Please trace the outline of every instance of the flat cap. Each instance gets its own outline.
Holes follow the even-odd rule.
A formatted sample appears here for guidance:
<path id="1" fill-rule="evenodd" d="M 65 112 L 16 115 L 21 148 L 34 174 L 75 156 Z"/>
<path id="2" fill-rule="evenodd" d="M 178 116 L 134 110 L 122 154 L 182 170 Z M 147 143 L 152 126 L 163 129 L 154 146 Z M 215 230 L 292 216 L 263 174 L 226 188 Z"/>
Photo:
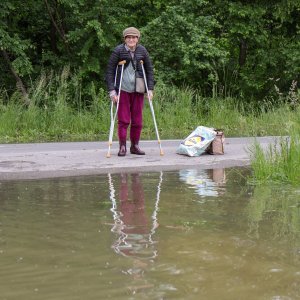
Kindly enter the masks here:
<path id="1" fill-rule="evenodd" d="M 123 36 L 124 38 L 129 35 L 136 36 L 139 38 L 140 38 L 140 31 L 134 27 L 130 27 L 126 28 L 123 32 Z"/>

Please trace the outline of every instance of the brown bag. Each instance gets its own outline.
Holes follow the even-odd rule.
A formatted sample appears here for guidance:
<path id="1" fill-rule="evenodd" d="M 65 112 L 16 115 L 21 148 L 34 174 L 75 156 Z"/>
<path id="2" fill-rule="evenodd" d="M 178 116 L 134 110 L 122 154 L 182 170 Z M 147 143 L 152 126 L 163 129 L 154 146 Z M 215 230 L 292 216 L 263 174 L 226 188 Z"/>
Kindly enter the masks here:
<path id="1" fill-rule="evenodd" d="M 225 136 L 223 131 L 219 129 L 215 129 L 216 135 L 214 139 L 211 143 L 206 150 L 207 153 L 213 155 L 222 155 L 224 154 L 224 150 Z"/>
<path id="2" fill-rule="evenodd" d="M 137 93 L 140 93 L 144 94 L 145 92 L 145 86 L 144 79 L 142 78 L 136 77 L 136 88 L 135 88 Z"/>

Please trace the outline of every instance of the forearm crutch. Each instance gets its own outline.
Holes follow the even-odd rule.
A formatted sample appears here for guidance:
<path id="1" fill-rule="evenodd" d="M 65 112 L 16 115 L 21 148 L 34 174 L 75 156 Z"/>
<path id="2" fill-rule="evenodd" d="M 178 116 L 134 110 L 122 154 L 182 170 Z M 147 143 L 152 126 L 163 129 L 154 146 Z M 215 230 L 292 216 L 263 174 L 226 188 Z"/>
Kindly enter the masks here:
<path id="1" fill-rule="evenodd" d="M 124 65 L 126 62 L 126 60 L 124 60 L 119 62 L 116 68 L 115 81 L 115 87 L 116 85 L 116 80 L 118 68 L 121 64 L 121 71 L 120 80 L 119 89 L 117 97 L 117 101 L 115 114 L 113 114 L 114 101 L 111 101 L 111 108 L 110 112 L 111 118 L 111 122 L 109 135 L 109 139 L 108 146 L 109 144 L 108 151 L 106 157 L 109 158 L 111 157 L 111 154 L 110 154 L 113 136 L 114 127 L 115 121 L 117 114 L 119 106 L 119 102 L 121 90 L 122 80 L 123 75 Z"/>
<path id="2" fill-rule="evenodd" d="M 150 100 L 150 96 L 148 87 L 147 80 L 143 64 L 143 62 L 141 59 L 140 63 L 141 63 L 143 75 L 145 84 L 146 90 L 148 96 L 148 100 L 150 107 L 151 112 L 154 124 L 157 138 L 160 150 L 160 155 L 163 156 L 164 154 L 161 145 L 161 143 L 157 126 L 154 110 L 152 102 L 152 100 Z"/>

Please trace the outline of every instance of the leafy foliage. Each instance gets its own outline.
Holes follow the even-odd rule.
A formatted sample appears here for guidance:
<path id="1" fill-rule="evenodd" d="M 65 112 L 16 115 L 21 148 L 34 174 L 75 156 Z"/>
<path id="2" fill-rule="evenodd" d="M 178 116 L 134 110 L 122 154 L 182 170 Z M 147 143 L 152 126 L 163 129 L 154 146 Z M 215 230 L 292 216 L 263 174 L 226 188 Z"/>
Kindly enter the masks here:
<path id="1" fill-rule="evenodd" d="M 22 0 L 1 0 L 0 5 L 0 66 L 3 71 L 0 75 L 1 86 L 11 93 L 15 91 L 14 84 L 22 82 L 28 87 L 45 70 L 61 71 L 67 65 L 79 75 L 83 93 L 87 100 L 83 102 L 89 105 L 95 87 L 104 87 L 103 77 L 111 50 L 122 41 L 122 30 L 129 26 L 136 26 L 142 30 L 141 42 L 148 48 L 155 67 L 155 74 L 158 81 L 179 86 L 190 85 L 200 90 L 203 95 L 216 97 L 241 96 L 245 101 L 256 100 L 276 95 L 274 84 L 282 91 L 287 93 L 292 82 L 299 82 L 300 66 L 300 41 L 299 36 L 300 0 L 245 1 L 215 0 L 211 1 L 201 0 L 185 0 L 181 1 L 151 0 L 140 1 L 136 0 L 45 0 L 41 1 L 27 0 L 25 6 Z"/>

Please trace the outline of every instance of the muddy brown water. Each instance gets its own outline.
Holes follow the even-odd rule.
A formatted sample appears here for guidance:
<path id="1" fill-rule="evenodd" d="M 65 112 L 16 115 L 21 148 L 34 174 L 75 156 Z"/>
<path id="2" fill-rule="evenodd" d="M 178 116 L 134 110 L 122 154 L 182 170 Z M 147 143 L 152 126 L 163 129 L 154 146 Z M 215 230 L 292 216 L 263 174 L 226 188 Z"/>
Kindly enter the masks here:
<path id="1" fill-rule="evenodd" d="M 248 183 L 247 178 L 250 170 L 239 168 L 227 169 L 203 170 L 188 169 L 174 172 L 130 173 L 42 180 L 4 181 L 0 185 L 0 300 L 29 299 L 44 299 L 248 299 L 268 299 L 273 300 L 300 299 L 300 188 L 285 186 L 255 186 Z"/>

